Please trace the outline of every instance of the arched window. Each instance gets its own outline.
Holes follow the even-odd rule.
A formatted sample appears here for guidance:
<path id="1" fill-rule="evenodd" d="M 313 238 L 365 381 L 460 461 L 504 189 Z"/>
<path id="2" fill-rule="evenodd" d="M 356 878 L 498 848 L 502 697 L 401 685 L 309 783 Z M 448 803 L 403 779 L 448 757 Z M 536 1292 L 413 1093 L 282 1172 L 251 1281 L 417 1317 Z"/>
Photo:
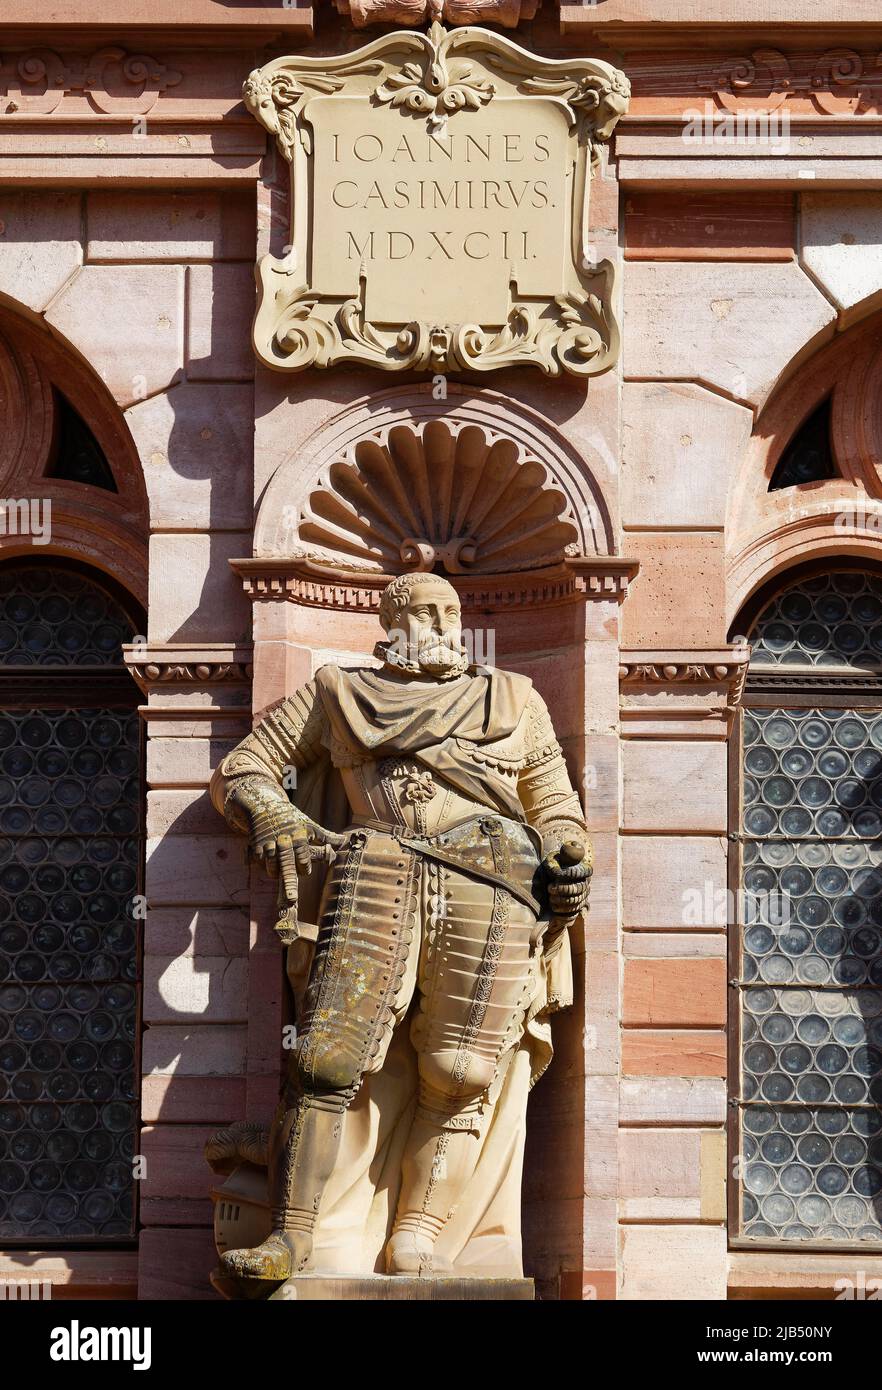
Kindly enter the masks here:
<path id="1" fill-rule="evenodd" d="M 122 663 L 121 643 L 131 639 L 137 622 L 104 578 L 61 561 L 12 561 L 0 565 L 0 1235 L 6 1245 L 22 1242 L 32 1246 L 130 1240 L 134 1234 L 133 1145 L 136 1122 L 136 1068 L 139 964 L 133 909 L 141 872 L 141 747 L 136 690 Z"/>
<path id="2" fill-rule="evenodd" d="M 882 578 L 853 567 L 802 573 L 762 606 L 749 635 L 754 650 L 734 749 L 740 768 L 740 795 L 734 808 L 734 874 L 740 882 L 731 963 L 737 1064 L 732 1066 L 735 1172 L 731 1218 L 736 1244 L 815 1244 L 821 1247 L 882 1245 Z"/>

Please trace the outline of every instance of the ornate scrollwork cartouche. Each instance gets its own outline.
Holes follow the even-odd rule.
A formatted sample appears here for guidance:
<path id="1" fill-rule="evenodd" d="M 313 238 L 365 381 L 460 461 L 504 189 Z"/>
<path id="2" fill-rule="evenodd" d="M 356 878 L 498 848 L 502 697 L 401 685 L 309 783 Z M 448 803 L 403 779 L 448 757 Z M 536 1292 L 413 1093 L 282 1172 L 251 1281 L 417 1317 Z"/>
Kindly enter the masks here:
<path id="1" fill-rule="evenodd" d="M 589 376 L 609 369 L 619 353 L 619 332 L 613 311 L 614 267 L 608 260 L 595 264 L 582 239 L 592 169 L 629 101 L 629 83 L 622 73 L 598 59 L 551 60 L 529 53 L 500 35 L 468 28 L 448 32 L 435 23 L 427 34 L 408 31 L 386 35 L 354 53 L 332 58 L 279 57 L 250 75 L 244 86 L 245 105 L 275 138 L 284 157 L 292 164 L 294 189 L 291 246 L 284 258 L 264 257 L 259 272 L 261 295 L 254 330 L 255 351 L 267 366 L 288 371 L 350 363 L 384 370 L 483 371 L 530 364 L 548 375 Z M 429 135 L 456 130 L 453 121 L 472 124 L 472 137 L 481 135 L 476 114 L 502 101 L 541 102 L 548 119 L 561 122 L 570 176 L 558 215 L 567 219 L 567 249 L 559 281 L 542 293 L 519 286 L 515 261 L 510 264 L 507 310 L 493 322 L 383 319 L 369 314 L 373 248 L 350 271 L 337 267 L 336 278 L 358 271 L 349 294 L 336 294 L 308 283 L 306 268 L 312 264 L 314 190 L 309 167 L 315 143 L 309 104 L 336 94 L 363 99 L 366 119 L 372 110 L 400 110 L 403 117 L 425 121 Z M 364 138 L 377 140 L 366 125 Z"/>

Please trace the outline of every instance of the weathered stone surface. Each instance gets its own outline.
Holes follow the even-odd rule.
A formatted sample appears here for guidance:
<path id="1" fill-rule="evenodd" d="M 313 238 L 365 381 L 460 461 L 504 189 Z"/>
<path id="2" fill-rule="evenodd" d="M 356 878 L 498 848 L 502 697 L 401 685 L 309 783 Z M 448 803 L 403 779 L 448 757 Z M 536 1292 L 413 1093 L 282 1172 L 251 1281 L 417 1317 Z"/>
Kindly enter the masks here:
<path id="1" fill-rule="evenodd" d="M 87 254 L 90 261 L 204 261 L 249 260 L 255 252 L 255 214 L 252 194 L 229 189 L 219 192 L 205 188 L 192 191 L 145 191 L 129 189 L 94 190 L 87 195 Z"/>
<path id="2" fill-rule="evenodd" d="M 188 378 L 192 380 L 250 380 L 254 374 L 254 359 L 250 335 L 255 303 L 255 287 L 253 267 L 249 264 L 191 266 L 187 273 L 187 332 L 186 355 Z"/>
<path id="3" fill-rule="evenodd" d="M 183 268 L 169 265 L 86 265 L 65 285 L 46 311 L 46 320 L 73 343 L 93 365 L 120 405 L 127 406 L 165 389 L 177 379 L 183 368 Z"/>
<path id="4" fill-rule="evenodd" d="M 183 1122 L 209 1122 L 219 1127 L 239 1119 L 245 1114 L 247 1100 L 245 1076 L 195 1076 L 159 1074 L 142 1076 L 141 1085 L 141 1118 L 146 1122 L 161 1120 L 168 1123 Z"/>
<path id="5" fill-rule="evenodd" d="M 179 791 L 151 790 L 147 798 L 147 835 L 217 833 L 218 827 L 217 813 L 206 792 L 187 790 Z"/>
<path id="6" fill-rule="evenodd" d="M 250 387 L 230 384 L 222 386 L 184 382 L 167 391 L 131 407 L 125 414 L 140 454 L 150 502 L 151 524 L 157 530 L 186 532 L 240 530 L 251 525 L 252 516 L 253 395 Z"/>
<path id="7" fill-rule="evenodd" d="M 695 1198 L 697 1215 L 700 1196 L 700 1154 L 701 1132 L 696 1129 L 666 1130 L 640 1130 L 622 1130 L 619 1145 L 619 1196 L 624 1199 L 634 1198 L 647 1199 Z"/>
<path id="8" fill-rule="evenodd" d="M 738 192 L 697 193 L 679 190 L 672 192 L 634 190 L 624 199 L 625 258 L 682 262 L 690 260 L 761 261 L 787 261 L 793 259 L 795 232 L 795 199 L 791 192 L 755 192 L 749 198 Z"/>
<path id="9" fill-rule="evenodd" d="M 248 969 L 246 961 L 225 956 L 187 955 L 179 957 L 151 955 L 145 957 L 142 1007 L 144 1023 L 165 1022 L 241 1022 L 247 1018 Z"/>
<path id="10" fill-rule="evenodd" d="M 668 532 L 631 532 L 628 537 L 628 552 L 641 563 L 639 577 L 629 594 L 622 613 L 622 641 L 625 646 L 665 647 L 675 632 L 684 647 L 715 647 L 726 640 L 724 541 L 722 532 Z M 683 600 L 686 594 L 702 594 L 701 604 Z"/>
<path id="11" fill-rule="evenodd" d="M 622 880 L 623 918 L 626 926 L 656 929 L 672 928 L 676 930 L 724 927 L 727 921 L 726 876 L 727 848 L 723 838 L 700 836 L 639 836 L 627 836 L 622 843 Z"/>
<path id="12" fill-rule="evenodd" d="M 623 938 L 623 948 L 626 958 L 681 958 L 712 957 L 725 960 L 727 949 L 726 927 L 721 926 L 716 931 L 704 933 L 688 932 L 650 932 L 631 929 L 625 932 Z"/>
<path id="13" fill-rule="evenodd" d="M 678 1029 L 660 1030 L 629 1029 L 624 1032 L 622 1046 L 622 1072 L 627 1075 L 652 1075 L 682 1077 L 691 1076 L 712 1076 L 721 1077 L 726 1075 L 726 1034 L 721 1030 Z"/>
<path id="14" fill-rule="evenodd" d="M 674 1026 L 724 1026 L 726 1021 L 726 962 L 722 959 L 690 960 L 686 959 L 652 960 L 627 960 L 625 966 L 622 1022 L 626 1027 L 643 1026 L 657 1027 Z"/>
<path id="15" fill-rule="evenodd" d="M 200 1024 L 196 1025 L 152 1026 L 146 1030 L 143 1041 L 142 1060 L 145 1074 L 152 1076 L 238 1076 L 242 1071 L 245 1059 L 246 1030 L 243 1026 Z"/>
<path id="16" fill-rule="evenodd" d="M 248 949 L 249 921 L 247 912 L 238 909 L 198 908 L 150 908 L 145 926 L 145 944 L 148 954 L 180 957 L 197 954 L 212 957 L 246 956 Z"/>
<path id="17" fill-rule="evenodd" d="M 143 1157 L 145 1170 L 139 1185 L 139 1217 L 143 1226 L 172 1225 L 204 1226 L 212 1223 L 214 1215 L 209 1191 L 217 1180 L 203 1156 L 204 1145 L 214 1132 L 214 1126 L 163 1124 L 145 1127 L 141 1132 L 139 1152 Z"/>
<path id="18" fill-rule="evenodd" d="M 623 1236 L 621 1298 L 637 1300 L 689 1300 L 726 1299 L 726 1232 L 724 1227 L 692 1225 L 634 1226 L 624 1227 Z"/>
<path id="19" fill-rule="evenodd" d="M 146 855 L 146 890 L 149 903 L 159 906 L 191 904 L 195 906 L 223 905 L 238 906 L 247 902 L 247 875 L 244 864 L 241 843 L 233 834 L 204 835 L 167 836 L 148 840 Z"/>
<path id="20" fill-rule="evenodd" d="M 250 605 L 242 591 L 241 582 L 229 568 L 227 560 L 250 552 L 251 537 L 240 532 L 206 533 L 153 534 L 150 545 L 149 637 L 155 641 L 247 641 L 250 629 Z"/>
<path id="21" fill-rule="evenodd" d="M 397 1276 L 333 1277 L 317 1274 L 296 1276 L 288 1280 L 271 1299 L 281 1301 L 458 1301 L 532 1301 L 534 1297 L 533 1280 L 438 1277 L 428 1279 Z"/>
<path id="22" fill-rule="evenodd" d="M 625 276 L 624 368 L 626 377 L 681 378 L 702 381 L 743 402 L 761 404 L 782 372 L 808 344 L 831 332 L 836 312 L 797 264 L 756 266 L 736 263 L 679 263 L 628 263 Z"/>
<path id="23" fill-rule="evenodd" d="M 42 312 L 82 263 L 81 228 L 81 197 L 80 193 L 44 190 L 20 193 L 4 189 L 0 194 L 0 292 L 34 311 Z"/>
<path id="24" fill-rule="evenodd" d="M 801 200 L 801 255 L 803 263 L 840 310 L 840 321 L 843 327 L 877 308 L 882 300 L 882 194 L 875 191 L 805 194 Z"/>
<path id="25" fill-rule="evenodd" d="M 622 1124 L 679 1124 L 690 1123 L 723 1124 L 726 1114 L 726 1083 L 723 1078 L 707 1077 L 675 1077 L 654 1075 L 646 1076 L 623 1077 L 620 1092 L 620 1116 Z"/>
<path id="26" fill-rule="evenodd" d="M 210 1273 L 218 1261 L 211 1227 L 191 1229 L 146 1228 L 139 1236 L 139 1274 L 138 1295 L 140 1300 L 208 1301 L 218 1298 L 209 1281 Z"/>
<path id="27" fill-rule="evenodd" d="M 235 746 L 236 739 L 153 737 L 147 744 L 147 777 L 150 787 L 200 787 L 207 786 L 213 771 L 223 756 Z M 176 729 L 180 724 L 173 724 L 171 728 Z"/>
<path id="28" fill-rule="evenodd" d="M 621 495 L 622 524 L 626 527 L 652 528 L 692 526 L 721 526 L 725 523 L 727 490 L 750 438 L 752 420 L 751 411 L 700 386 L 681 382 L 624 382 L 623 391 Z M 628 554 L 632 547 L 628 538 Z"/>
<path id="29" fill-rule="evenodd" d="M 628 831 L 650 831 L 725 832 L 727 828 L 727 749 L 722 743 L 672 742 L 661 740 L 626 740 L 622 746 L 623 801 L 623 822 Z"/>

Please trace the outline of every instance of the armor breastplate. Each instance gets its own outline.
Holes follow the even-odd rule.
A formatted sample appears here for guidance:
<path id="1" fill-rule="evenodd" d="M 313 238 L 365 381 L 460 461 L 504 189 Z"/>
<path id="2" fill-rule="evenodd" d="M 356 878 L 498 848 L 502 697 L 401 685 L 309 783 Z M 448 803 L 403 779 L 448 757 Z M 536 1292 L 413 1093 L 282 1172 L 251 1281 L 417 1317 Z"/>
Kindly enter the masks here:
<path id="1" fill-rule="evenodd" d="M 391 757 L 340 769 L 354 820 L 370 821 L 396 829 L 404 829 L 417 836 L 437 833 L 457 824 L 471 815 L 492 809 L 489 804 L 474 801 L 442 782 L 426 767 L 413 759 Z"/>

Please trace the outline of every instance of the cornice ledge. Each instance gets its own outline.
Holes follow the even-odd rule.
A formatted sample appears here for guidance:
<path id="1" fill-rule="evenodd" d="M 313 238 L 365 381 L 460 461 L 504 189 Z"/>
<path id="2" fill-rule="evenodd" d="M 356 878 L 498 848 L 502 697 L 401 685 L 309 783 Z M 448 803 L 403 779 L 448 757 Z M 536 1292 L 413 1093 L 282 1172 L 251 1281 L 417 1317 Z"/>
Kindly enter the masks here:
<path id="1" fill-rule="evenodd" d="M 737 707 L 743 694 L 750 656 L 750 647 L 743 643 L 713 648 L 663 649 L 620 649 L 619 675 L 621 687 L 650 689 L 661 687 L 684 686 L 717 690 L 722 686 L 727 689 L 726 708 L 731 712 Z"/>
<path id="2" fill-rule="evenodd" d="M 79 32 L 116 39 L 127 30 L 137 30 L 140 35 L 153 35 L 160 30 L 173 39 L 179 34 L 198 35 L 202 41 L 210 42 L 213 36 L 255 37 L 264 41 L 282 36 L 304 40 L 312 37 L 318 0 L 285 0 L 284 4 L 270 0 L 224 0 L 223 4 L 208 0 L 156 0 L 146 8 L 141 0 L 115 0 L 111 6 L 104 0 L 71 0 L 60 20 L 57 7 L 36 5 L 33 0 L 4 0 L 0 12 L 0 35 L 15 31 L 27 35 L 57 37 L 61 27 L 67 25 Z"/>
<path id="3" fill-rule="evenodd" d="M 508 607 L 545 607 L 592 598 L 622 598 L 629 578 L 636 572 L 637 562 L 610 557 L 567 557 L 563 563 L 533 570 L 523 570 L 499 574 L 458 574 L 451 576 L 465 608 Z M 228 563 L 241 580 L 246 595 L 254 601 L 290 601 L 306 606 L 377 611 L 381 592 L 396 575 L 371 569 L 317 561 L 306 556 L 233 558 Z"/>
<path id="4" fill-rule="evenodd" d="M 135 643 L 123 645 L 124 662 L 142 691 L 148 697 L 158 686 L 182 688 L 221 684 L 250 684 L 252 677 L 252 648 L 250 644 L 223 644 L 163 643 L 150 644 Z"/>
<path id="5" fill-rule="evenodd" d="M 627 596 L 629 587 L 639 570 L 639 561 L 619 556 L 567 556 L 564 564 L 573 575 L 579 592 L 587 599 L 616 599 L 621 603 Z"/>

